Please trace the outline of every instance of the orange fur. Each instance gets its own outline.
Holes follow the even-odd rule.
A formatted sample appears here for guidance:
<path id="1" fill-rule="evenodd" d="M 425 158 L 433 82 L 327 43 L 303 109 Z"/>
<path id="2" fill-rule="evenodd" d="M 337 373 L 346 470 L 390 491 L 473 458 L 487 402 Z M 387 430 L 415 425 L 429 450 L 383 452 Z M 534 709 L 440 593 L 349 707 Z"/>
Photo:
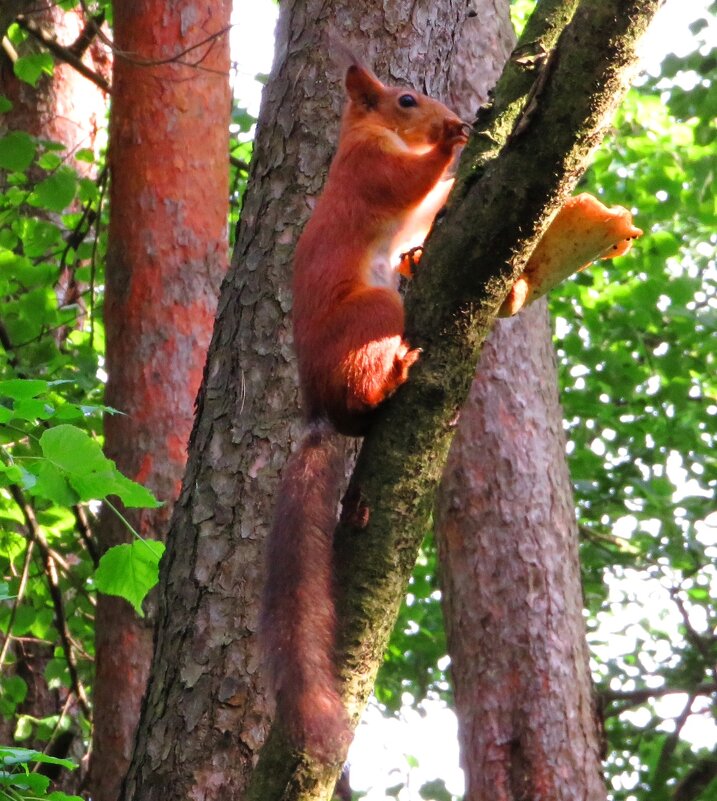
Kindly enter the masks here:
<path id="1" fill-rule="evenodd" d="M 462 121 L 438 101 L 408 90 L 384 87 L 367 69 L 353 64 L 348 70 L 346 82 L 349 99 L 344 115 L 338 150 L 331 166 L 326 186 L 299 241 L 294 263 L 294 334 L 305 408 L 308 418 L 329 418 L 339 432 L 354 435 L 364 431 L 366 415 L 403 383 L 418 354 L 403 340 L 404 318 L 402 301 L 397 289 L 397 273 L 401 252 L 421 243 L 434 216 L 445 201 L 446 192 L 439 189 L 456 148 L 466 140 Z M 398 99 L 409 94 L 417 105 L 402 109 Z M 434 207 L 427 210 L 425 200 L 435 193 Z"/>

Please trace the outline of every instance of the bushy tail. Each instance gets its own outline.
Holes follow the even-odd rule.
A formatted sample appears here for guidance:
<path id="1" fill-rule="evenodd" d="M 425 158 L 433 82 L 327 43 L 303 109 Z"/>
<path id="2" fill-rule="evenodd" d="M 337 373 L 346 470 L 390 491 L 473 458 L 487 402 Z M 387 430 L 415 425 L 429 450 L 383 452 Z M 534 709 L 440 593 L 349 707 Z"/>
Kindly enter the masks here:
<path id="1" fill-rule="evenodd" d="M 275 697 L 277 718 L 295 746 L 318 758 L 332 761 L 340 757 L 351 736 L 347 715 L 338 693 L 334 657 L 336 619 L 334 597 L 333 540 L 339 491 L 344 465 L 336 445 L 336 435 L 328 423 L 314 423 L 285 466 L 267 547 L 267 569 L 262 611 L 261 635 L 264 652 Z"/>

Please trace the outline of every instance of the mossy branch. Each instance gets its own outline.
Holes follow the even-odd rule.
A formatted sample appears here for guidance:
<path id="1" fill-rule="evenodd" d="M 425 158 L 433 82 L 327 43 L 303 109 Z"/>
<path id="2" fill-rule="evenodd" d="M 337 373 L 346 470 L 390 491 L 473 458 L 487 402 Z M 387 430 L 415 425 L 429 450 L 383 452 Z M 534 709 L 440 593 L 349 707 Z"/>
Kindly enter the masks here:
<path id="1" fill-rule="evenodd" d="M 388 403 L 365 440 L 351 481 L 350 496 L 369 510 L 369 523 L 361 531 L 344 524 L 337 531 L 336 549 L 339 593 L 339 657 L 347 706 L 356 721 L 368 699 L 414 565 L 420 543 L 429 526 L 433 499 L 451 440 L 455 419 L 468 393 L 481 346 L 512 283 L 522 270 L 553 214 L 573 190 L 625 92 L 636 61 L 636 43 L 661 4 L 661 0 L 545 0 L 539 3 L 495 91 L 493 105 L 481 114 L 461 162 L 458 181 L 444 218 L 430 237 L 407 299 L 407 339 L 425 350 L 407 385 Z M 328 799 L 340 766 L 324 766 L 289 751 L 276 726 L 257 765 L 248 797 L 265 801 L 315 801 Z"/>

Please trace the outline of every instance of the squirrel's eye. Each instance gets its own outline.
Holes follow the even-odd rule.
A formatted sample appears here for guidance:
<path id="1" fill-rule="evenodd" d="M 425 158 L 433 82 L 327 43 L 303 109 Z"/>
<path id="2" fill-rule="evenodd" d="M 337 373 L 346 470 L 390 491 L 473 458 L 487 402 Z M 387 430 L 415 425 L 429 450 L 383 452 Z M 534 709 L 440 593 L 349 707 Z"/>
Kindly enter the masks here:
<path id="1" fill-rule="evenodd" d="M 403 108 L 407 108 L 414 107 L 418 105 L 416 98 L 410 94 L 402 94 L 398 99 L 398 104 Z"/>

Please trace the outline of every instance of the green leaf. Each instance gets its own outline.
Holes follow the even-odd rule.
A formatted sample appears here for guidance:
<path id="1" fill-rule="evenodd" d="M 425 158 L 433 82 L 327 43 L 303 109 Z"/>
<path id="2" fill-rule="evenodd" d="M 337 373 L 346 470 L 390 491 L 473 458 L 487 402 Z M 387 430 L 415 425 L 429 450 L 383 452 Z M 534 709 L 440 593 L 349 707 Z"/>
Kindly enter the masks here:
<path id="1" fill-rule="evenodd" d="M 57 226 L 45 220 L 33 219 L 28 219 L 24 221 L 22 235 L 24 254 L 30 258 L 35 258 L 44 256 L 46 252 L 50 250 L 61 242 L 62 236 L 61 232 Z"/>
<path id="2" fill-rule="evenodd" d="M 11 676 L 3 679 L 2 684 L 2 694 L 10 697 L 14 704 L 18 704 L 25 700 L 28 689 L 27 684 L 19 675 Z"/>
<path id="3" fill-rule="evenodd" d="M 95 155 L 92 149 L 83 148 L 78 150 L 77 150 L 74 156 L 76 160 L 88 163 L 94 163 L 95 159 Z"/>
<path id="4" fill-rule="evenodd" d="M 27 421 L 34 421 L 38 419 L 48 419 L 54 415 L 54 408 L 41 400 L 32 398 L 15 402 L 14 408 L 14 416 Z"/>
<path id="5" fill-rule="evenodd" d="M 25 715 L 21 715 L 18 719 L 15 729 L 14 736 L 15 739 L 20 741 L 28 739 L 32 734 L 33 728 L 31 719 Z"/>
<path id="6" fill-rule="evenodd" d="M 30 135 L 24 132 L 19 131 L 12 132 L 0 138 L 0 169 L 16 172 L 21 172 L 28 168 L 32 162 L 36 151 L 36 143 Z"/>
<path id="7" fill-rule="evenodd" d="M 40 438 L 40 445 L 44 456 L 67 480 L 83 501 L 102 499 L 110 495 L 117 495 L 127 507 L 157 507 L 161 505 L 147 489 L 125 477 L 117 469 L 113 462 L 106 457 L 97 442 L 84 431 L 72 425 L 63 424 L 45 431 Z M 42 486 L 45 490 L 54 491 L 57 486 L 57 477 L 49 472 L 41 474 L 48 482 Z"/>
<path id="8" fill-rule="evenodd" d="M 451 801 L 454 796 L 449 792 L 443 779 L 435 779 L 425 783 L 419 788 L 419 795 L 428 801 Z"/>
<path id="9" fill-rule="evenodd" d="M 7 780 L 3 782 L 10 786 L 15 787 L 23 794 L 29 790 L 35 796 L 27 801 L 34 801 L 34 797 L 45 794 L 50 784 L 50 780 L 47 776 L 37 773 L 28 772 L 26 773 L 18 773 L 8 777 L 2 777 Z"/>
<path id="10" fill-rule="evenodd" d="M 9 99 L 3 95 L 0 95 L 0 114 L 5 113 L 11 111 L 13 107 L 13 103 Z"/>
<path id="11" fill-rule="evenodd" d="M 70 486 L 63 471 L 50 461 L 44 460 L 40 466 L 37 476 L 37 480 L 31 492 L 52 501 L 60 506 L 71 506 L 78 501 L 78 496 Z"/>
<path id="12" fill-rule="evenodd" d="M 58 169 L 55 173 L 39 183 L 29 198 L 29 202 L 33 205 L 59 213 L 69 206 L 74 198 L 77 186 L 77 176 L 71 169 L 64 167 Z"/>
<path id="13" fill-rule="evenodd" d="M 123 597 L 130 602 L 139 616 L 144 616 L 141 604 L 147 594 L 158 582 L 159 561 L 165 549 L 164 543 L 152 540 L 144 540 L 112 547 L 103 555 L 95 574 L 95 582 L 98 590 L 106 594 Z"/>
<path id="14" fill-rule="evenodd" d="M 22 56 L 15 61 L 13 67 L 16 77 L 30 84 L 35 87 L 42 74 L 51 75 L 53 74 L 54 63 L 52 57 L 49 53 L 44 52 Z"/>
<path id="15" fill-rule="evenodd" d="M 107 466 L 110 461 L 103 453 L 99 444 L 84 431 L 74 426 L 67 424 L 63 424 L 45 431 L 40 438 L 40 445 L 44 456 L 62 470 L 71 475 L 86 475 L 94 472 L 107 470 Z"/>
<path id="16" fill-rule="evenodd" d="M 55 170 L 61 166 L 63 161 L 62 157 L 57 153 L 53 151 L 49 151 L 42 154 L 37 161 L 38 166 L 47 171 Z"/>
<path id="17" fill-rule="evenodd" d="M 164 505 L 155 498 L 151 491 L 142 485 L 133 481 L 122 474 L 115 468 L 113 475 L 110 482 L 110 488 L 107 494 L 116 495 L 120 498 L 125 506 L 131 508 L 157 508 Z"/>
<path id="18" fill-rule="evenodd" d="M 0 381 L 0 396 L 5 396 L 17 400 L 31 399 L 47 391 L 48 385 L 48 381 L 25 379 L 9 379 Z"/>

